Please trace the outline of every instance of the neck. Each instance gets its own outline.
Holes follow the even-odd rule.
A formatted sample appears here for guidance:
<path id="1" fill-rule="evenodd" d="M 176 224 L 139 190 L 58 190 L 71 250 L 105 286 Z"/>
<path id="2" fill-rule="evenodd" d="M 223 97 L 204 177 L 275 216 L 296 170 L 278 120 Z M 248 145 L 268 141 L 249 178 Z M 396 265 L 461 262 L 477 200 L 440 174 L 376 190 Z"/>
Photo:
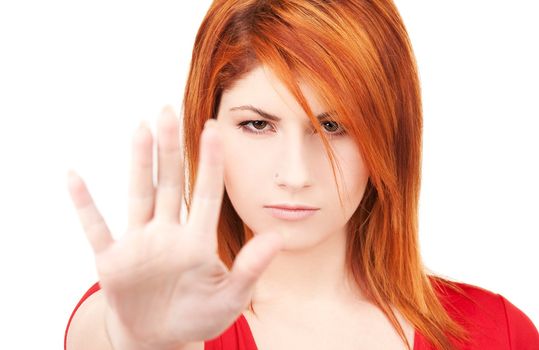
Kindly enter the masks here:
<path id="1" fill-rule="evenodd" d="M 345 261 L 346 251 L 346 231 L 343 227 L 342 231 L 335 232 L 326 239 L 314 246 L 300 250 L 289 246 L 294 243 L 285 244 L 285 249 L 281 250 L 270 263 L 257 282 L 253 296 L 253 304 L 256 306 L 272 304 L 295 305 L 307 304 L 324 300 L 335 301 L 355 299 L 365 299 L 354 281 L 347 277 Z"/>

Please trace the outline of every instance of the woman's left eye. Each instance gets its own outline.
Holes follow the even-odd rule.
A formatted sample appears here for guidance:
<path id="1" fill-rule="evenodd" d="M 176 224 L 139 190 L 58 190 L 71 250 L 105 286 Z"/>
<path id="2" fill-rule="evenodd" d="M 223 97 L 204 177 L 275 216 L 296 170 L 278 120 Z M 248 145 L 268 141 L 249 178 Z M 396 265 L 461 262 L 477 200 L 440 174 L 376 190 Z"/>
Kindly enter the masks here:
<path id="1" fill-rule="evenodd" d="M 238 124 L 238 128 L 250 133 L 257 134 L 264 134 L 268 131 L 263 130 L 266 125 L 272 125 L 268 122 L 263 120 L 248 120 L 242 122 Z M 330 137 L 335 136 L 343 135 L 347 132 L 334 121 L 325 121 L 321 123 L 325 125 L 329 124 L 333 124 L 337 129 L 333 127 L 329 130 L 328 134 Z M 256 128 L 254 129 L 248 127 L 249 123 Z M 260 129 L 256 127 L 260 127 Z"/>

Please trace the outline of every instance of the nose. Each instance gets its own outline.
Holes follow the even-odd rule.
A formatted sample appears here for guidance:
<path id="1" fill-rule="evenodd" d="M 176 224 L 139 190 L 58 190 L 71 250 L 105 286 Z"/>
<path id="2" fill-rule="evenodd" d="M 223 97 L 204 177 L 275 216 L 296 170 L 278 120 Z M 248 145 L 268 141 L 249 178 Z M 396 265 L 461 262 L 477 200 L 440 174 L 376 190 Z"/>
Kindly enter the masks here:
<path id="1" fill-rule="evenodd" d="M 290 191 L 295 192 L 312 185 L 312 176 L 314 169 L 312 169 L 312 149 L 313 145 L 307 145 L 311 137 L 304 133 L 301 137 L 289 137 L 282 143 L 278 153 L 277 164 L 273 176 L 278 175 L 275 181 L 279 187 L 287 188 Z"/>

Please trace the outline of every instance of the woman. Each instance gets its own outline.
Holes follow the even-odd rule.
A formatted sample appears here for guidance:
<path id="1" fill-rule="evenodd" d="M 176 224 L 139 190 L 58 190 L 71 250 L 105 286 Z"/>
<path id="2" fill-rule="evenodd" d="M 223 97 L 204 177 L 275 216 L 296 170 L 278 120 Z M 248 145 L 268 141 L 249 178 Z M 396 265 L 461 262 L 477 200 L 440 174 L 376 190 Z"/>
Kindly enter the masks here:
<path id="1" fill-rule="evenodd" d="M 291 0 L 287 1 L 215 0 L 211 6 L 197 34 L 184 99 L 185 161 L 189 177 L 185 189 L 179 138 L 179 121 L 170 108 L 164 109 L 158 122 L 158 179 L 155 188 L 152 179 L 152 134 L 143 125 L 134 137 L 127 234 L 115 242 L 81 179 L 72 173 L 69 180 L 70 193 L 95 255 L 99 282 L 90 288 L 75 308 L 65 333 L 66 349 L 539 349 L 539 334 L 530 319 L 504 297 L 481 288 L 428 274 L 420 258 L 417 221 L 421 163 L 422 111 L 417 68 L 408 35 L 394 4 L 390 0 L 374 1 Z M 181 200 L 184 194 L 189 215 L 186 223 L 180 223 Z"/>

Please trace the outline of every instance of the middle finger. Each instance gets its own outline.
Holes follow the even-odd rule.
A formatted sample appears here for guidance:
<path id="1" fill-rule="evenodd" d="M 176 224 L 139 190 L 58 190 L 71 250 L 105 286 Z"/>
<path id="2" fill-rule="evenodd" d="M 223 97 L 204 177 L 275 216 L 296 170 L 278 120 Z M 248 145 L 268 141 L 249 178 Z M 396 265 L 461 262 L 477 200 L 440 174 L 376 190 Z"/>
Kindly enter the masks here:
<path id="1" fill-rule="evenodd" d="M 153 138 L 150 129 L 146 122 L 142 122 L 135 134 L 132 141 L 132 154 L 129 190 L 128 213 L 128 230 L 140 228 L 148 223 L 153 218 L 155 190 L 153 184 Z"/>
<path id="2" fill-rule="evenodd" d="M 156 197 L 155 216 L 157 219 L 175 223 L 180 223 L 180 217 L 182 190 L 183 175 L 181 154 L 179 142 L 179 122 L 170 106 L 166 106 L 163 110 L 158 121 L 158 180 L 156 192 Z"/>

